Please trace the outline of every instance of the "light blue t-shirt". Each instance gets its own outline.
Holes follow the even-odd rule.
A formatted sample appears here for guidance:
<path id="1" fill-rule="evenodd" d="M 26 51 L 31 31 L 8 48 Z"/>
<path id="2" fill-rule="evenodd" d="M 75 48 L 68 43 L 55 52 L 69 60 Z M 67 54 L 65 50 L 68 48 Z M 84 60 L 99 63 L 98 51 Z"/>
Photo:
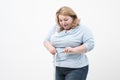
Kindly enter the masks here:
<path id="1" fill-rule="evenodd" d="M 87 27 L 81 24 L 80 25 L 73 29 L 71 29 L 68 31 L 67 32 L 64 30 L 60 32 L 58 32 L 59 25 L 58 27 L 58 25 L 54 26 L 52 30 L 50 31 L 45 40 L 46 42 L 46 40 L 51 42 L 54 47 L 56 48 L 57 52 L 54 57 L 54 60 L 55 66 L 63 67 L 72 68 L 80 68 L 88 65 L 89 64 L 88 61 L 87 57 L 85 53 L 81 54 L 75 53 L 69 53 L 71 54 L 67 53 L 67 54 L 63 52 L 64 48 L 69 47 L 75 47 L 79 46 L 83 44 L 86 46 L 87 52 L 91 51 L 94 47 L 94 41 L 93 36 L 91 30 Z"/>

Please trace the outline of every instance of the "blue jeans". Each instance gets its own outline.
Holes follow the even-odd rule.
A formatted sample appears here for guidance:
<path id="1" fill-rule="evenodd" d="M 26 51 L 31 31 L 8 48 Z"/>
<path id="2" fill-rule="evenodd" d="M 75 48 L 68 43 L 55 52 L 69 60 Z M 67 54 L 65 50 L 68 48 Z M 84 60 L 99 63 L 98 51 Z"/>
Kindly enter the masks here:
<path id="1" fill-rule="evenodd" d="M 84 66 L 86 67 L 78 68 L 70 68 L 60 67 L 56 67 L 55 80 L 86 80 L 87 75 L 88 71 L 88 66 Z"/>

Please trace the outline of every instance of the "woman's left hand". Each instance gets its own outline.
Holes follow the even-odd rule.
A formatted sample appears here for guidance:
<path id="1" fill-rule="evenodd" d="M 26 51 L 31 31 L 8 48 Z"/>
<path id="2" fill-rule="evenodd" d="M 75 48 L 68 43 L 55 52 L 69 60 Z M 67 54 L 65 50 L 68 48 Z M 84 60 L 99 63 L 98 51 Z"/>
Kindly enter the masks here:
<path id="1" fill-rule="evenodd" d="M 69 53 L 73 52 L 73 48 L 71 47 L 66 47 L 64 50 L 65 53 Z"/>

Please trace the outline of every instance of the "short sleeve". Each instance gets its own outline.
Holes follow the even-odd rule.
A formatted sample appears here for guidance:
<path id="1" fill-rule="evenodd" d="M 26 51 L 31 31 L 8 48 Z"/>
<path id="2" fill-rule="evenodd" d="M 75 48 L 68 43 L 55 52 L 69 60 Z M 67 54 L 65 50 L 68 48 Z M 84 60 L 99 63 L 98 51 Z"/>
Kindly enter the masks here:
<path id="1" fill-rule="evenodd" d="M 57 29 L 57 25 L 53 26 L 46 36 L 44 40 L 45 41 L 50 41 L 51 36 L 54 34 Z"/>

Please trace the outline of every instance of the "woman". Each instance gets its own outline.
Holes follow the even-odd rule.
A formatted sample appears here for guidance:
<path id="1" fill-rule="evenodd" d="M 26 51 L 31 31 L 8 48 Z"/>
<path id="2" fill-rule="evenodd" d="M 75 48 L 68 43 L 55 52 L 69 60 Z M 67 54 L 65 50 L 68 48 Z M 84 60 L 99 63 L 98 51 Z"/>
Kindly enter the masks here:
<path id="1" fill-rule="evenodd" d="M 88 67 L 89 65 L 88 60 L 86 54 L 87 52 L 91 51 L 94 47 L 94 41 L 92 33 L 87 27 L 81 24 L 76 14 L 70 7 L 64 6 L 63 5 L 56 13 L 56 21 L 57 23 L 50 32 L 46 38 L 44 42 L 44 45 L 49 52 L 53 55 L 54 55 L 55 61 L 56 72 L 55 73 L 55 79 L 58 80 L 86 80 L 87 75 L 88 71 Z"/>

